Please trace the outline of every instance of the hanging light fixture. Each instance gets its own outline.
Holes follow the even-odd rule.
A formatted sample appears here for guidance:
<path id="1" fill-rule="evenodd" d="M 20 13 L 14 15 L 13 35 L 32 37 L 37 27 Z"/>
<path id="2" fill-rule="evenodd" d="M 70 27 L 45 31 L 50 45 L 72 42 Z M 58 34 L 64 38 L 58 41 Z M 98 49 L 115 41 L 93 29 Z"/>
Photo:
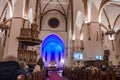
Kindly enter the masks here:
<path id="1" fill-rule="evenodd" d="M 110 30 L 105 33 L 107 36 L 108 34 L 109 40 L 115 40 L 115 31 L 114 30 Z"/>

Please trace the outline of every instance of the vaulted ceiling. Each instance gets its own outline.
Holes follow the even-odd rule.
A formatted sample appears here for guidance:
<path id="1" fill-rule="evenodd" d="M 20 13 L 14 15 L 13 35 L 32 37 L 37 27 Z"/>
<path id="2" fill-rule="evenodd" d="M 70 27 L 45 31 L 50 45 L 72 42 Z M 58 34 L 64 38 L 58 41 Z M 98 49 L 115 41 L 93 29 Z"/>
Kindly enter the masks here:
<path id="1" fill-rule="evenodd" d="M 89 3 L 88 4 L 87 6 L 87 2 L 90 2 L 92 2 L 96 7 L 99 11 L 99 16 L 101 16 L 100 24 L 101 22 L 108 30 L 112 29 L 110 30 L 115 30 L 115 31 L 119 30 L 119 27 L 118 26 L 120 25 L 119 21 L 120 23 L 120 18 L 119 20 L 120 14 L 120 0 L 82 0 L 84 4 L 84 7 L 84 8 L 88 9 L 87 8 L 89 5 Z M 8 12 L 12 11 L 14 5 L 12 4 L 14 4 L 16 0 L 0 0 L 0 21 L 2 21 L 6 13 L 10 13 Z M 69 3 L 69 1 L 73 1 L 72 0 L 57 0 L 60 1 L 63 5 L 64 3 L 67 4 Z M 12 17 L 11 15 L 13 14 L 8 14 L 7 17 L 8 19 Z M 84 13 L 87 14 L 87 10 L 83 10 L 85 11 Z M 40 0 L 43 2 L 41 3 L 45 3 L 44 0 Z M 87 7 L 85 7 L 86 4 Z M 52 6 L 54 7 L 53 4 Z M 39 0 L 35 0 L 37 1 Z M 66 1 L 68 2 L 64 2 Z"/>

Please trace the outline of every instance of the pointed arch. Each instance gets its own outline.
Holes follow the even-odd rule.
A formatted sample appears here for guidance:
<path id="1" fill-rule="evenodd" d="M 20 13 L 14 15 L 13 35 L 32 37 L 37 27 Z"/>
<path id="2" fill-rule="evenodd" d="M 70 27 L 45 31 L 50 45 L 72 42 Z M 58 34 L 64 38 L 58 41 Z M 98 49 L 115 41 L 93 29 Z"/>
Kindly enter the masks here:
<path id="1" fill-rule="evenodd" d="M 41 55 L 45 63 L 45 67 L 48 67 L 50 63 L 50 62 L 54 61 L 56 64 L 56 66 L 62 66 L 61 62 L 65 61 L 64 60 L 65 48 L 64 42 L 60 36 L 54 33 L 53 33 L 49 35 L 43 40 L 43 41 L 41 49 Z"/>

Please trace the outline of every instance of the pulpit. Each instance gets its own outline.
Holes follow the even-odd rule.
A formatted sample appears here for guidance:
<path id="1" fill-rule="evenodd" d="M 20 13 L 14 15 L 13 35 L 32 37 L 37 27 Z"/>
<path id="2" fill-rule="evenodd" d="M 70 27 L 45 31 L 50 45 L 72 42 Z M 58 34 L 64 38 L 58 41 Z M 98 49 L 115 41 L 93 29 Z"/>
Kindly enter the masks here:
<path id="1" fill-rule="evenodd" d="M 37 29 L 38 25 L 36 23 L 32 23 L 31 26 L 31 28 L 21 28 L 20 32 L 20 36 L 16 38 L 19 40 L 18 55 L 17 57 L 18 61 L 24 60 L 22 61 L 24 61 L 28 64 L 36 64 L 37 60 L 37 52 L 36 51 L 32 49 L 28 49 L 28 47 L 32 47 L 31 48 L 35 46 L 36 45 L 40 45 L 41 41 L 42 42 L 38 37 L 39 31 Z"/>

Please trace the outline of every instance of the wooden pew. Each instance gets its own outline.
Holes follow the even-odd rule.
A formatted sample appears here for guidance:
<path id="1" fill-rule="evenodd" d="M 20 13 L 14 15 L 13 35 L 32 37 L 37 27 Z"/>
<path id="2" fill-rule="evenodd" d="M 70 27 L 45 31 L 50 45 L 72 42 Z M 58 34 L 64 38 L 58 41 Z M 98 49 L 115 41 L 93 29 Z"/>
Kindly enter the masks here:
<path id="1" fill-rule="evenodd" d="M 17 80 L 46 80 L 46 71 L 44 70 L 37 72 L 32 72 L 31 74 L 27 74 L 26 79 L 25 76 L 21 75 L 20 74 L 17 78 Z"/>

